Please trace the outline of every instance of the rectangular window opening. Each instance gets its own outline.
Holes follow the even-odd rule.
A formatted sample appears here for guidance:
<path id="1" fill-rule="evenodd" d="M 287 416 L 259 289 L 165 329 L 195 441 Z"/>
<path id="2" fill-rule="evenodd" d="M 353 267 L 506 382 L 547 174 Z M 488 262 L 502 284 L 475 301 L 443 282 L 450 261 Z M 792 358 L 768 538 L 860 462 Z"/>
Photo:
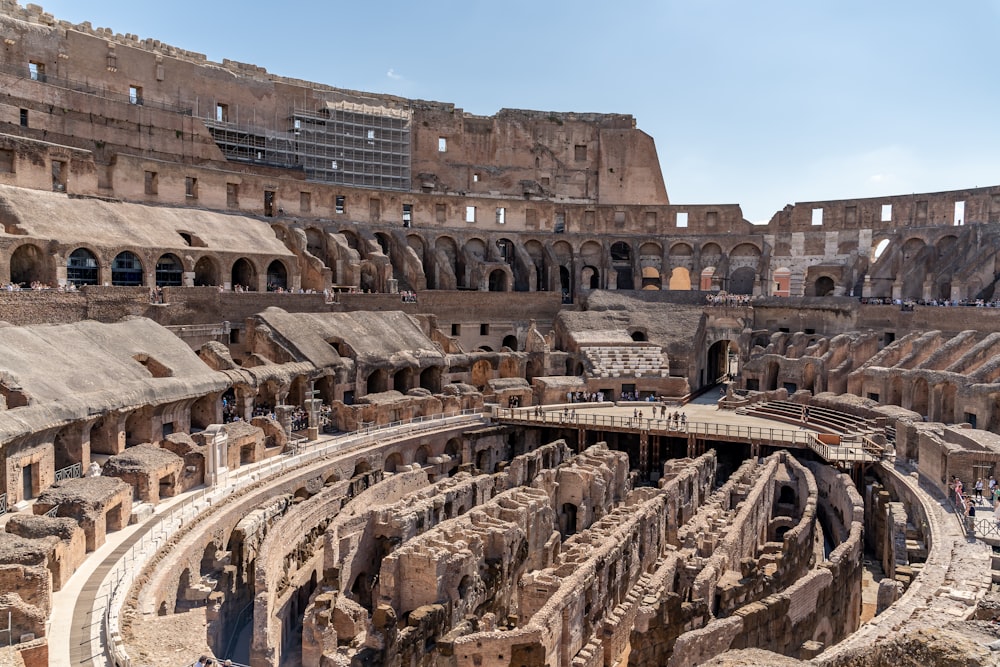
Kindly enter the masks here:
<path id="1" fill-rule="evenodd" d="M 505 224 L 506 220 L 505 218 L 506 214 L 506 210 L 505 207 L 496 207 L 496 224 Z"/>
<path id="2" fill-rule="evenodd" d="M 587 145 L 574 145 L 574 155 L 575 161 L 587 161 Z"/>
<path id="3" fill-rule="evenodd" d="M 144 171 L 144 191 L 146 195 L 158 195 L 158 173 L 151 171 Z"/>
<path id="4" fill-rule="evenodd" d="M 490 332 L 490 325 L 487 323 L 481 323 L 480 326 L 480 336 L 488 336 Z"/>
<path id="5" fill-rule="evenodd" d="M 143 91 L 142 87 L 134 85 L 129 86 L 129 100 L 130 104 L 139 105 L 143 105 Z"/>
<path id="6" fill-rule="evenodd" d="M 480 180 L 480 174 L 478 173 L 473 173 L 472 176 L 472 182 L 477 184 Z"/>
<path id="7" fill-rule="evenodd" d="M 228 122 L 229 118 L 229 104 L 217 103 L 216 106 L 216 116 L 215 120 L 219 122 Z"/>
<path id="8" fill-rule="evenodd" d="M 345 196 L 341 195 L 337 195 L 335 198 L 335 212 L 338 214 L 344 214 L 346 210 Z"/>
<path id="9" fill-rule="evenodd" d="M 881 222 L 892 222 L 892 204 L 883 204 L 881 207 Z"/>
<path id="10" fill-rule="evenodd" d="M 402 217 L 403 224 L 404 228 L 410 228 L 412 225 L 412 204 L 403 204 Z"/>
<path id="11" fill-rule="evenodd" d="M 565 218 L 566 220 L 566 215 L 564 211 L 558 211 L 555 213 L 554 226 L 554 233 L 565 233 L 566 225 Z"/>
<path id="12" fill-rule="evenodd" d="M 823 208 L 813 208 L 812 213 L 811 222 L 812 226 L 821 226 L 823 223 Z"/>
<path id="13" fill-rule="evenodd" d="M 45 73 L 45 64 L 35 61 L 29 61 L 28 68 L 29 66 L 29 73 L 31 80 L 43 82 L 46 80 Z"/>
<path id="14" fill-rule="evenodd" d="M 267 217 L 273 217 L 275 214 L 275 192 L 270 190 L 264 190 L 263 196 L 264 214 Z"/>
<path id="15" fill-rule="evenodd" d="M 235 183 L 227 183 L 227 207 L 232 208 L 239 208 L 239 185 Z"/>
<path id="16" fill-rule="evenodd" d="M 964 224 L 965 212 L 965 201 L 959 201 L 955 202 L 954 211 L 953 226 L 961 226 Z"/>
<path id="17" fill-rule="evenodd" d="M 444 137 L 438 137 L 438 152 L 447 152 L 447 139 Z"/>
<path id="18" fill-rule="evenodd" d="M 28 119 L 28 110 L 21 108 L 20 111 L 20 126 L 26 128 L 29 126 Z"/>
<path id="19" fill-rule="evenodd" d="M 466 223 L 476 223 L 476 206 L 466 206 L 465 219 Z"/>
<path id="20" fill-rule="evenodd" d="M 436 222 L 441 223 L 445 223 L 447 218 L 447 209 L 445 204 L 435 204 L 435 218 Z"/>
<path id="21" fill-rule="evenodd" d="M 688 225 L 688 212 L 676 212 L 676 228 L 686 228 Z"/>
<path id="22" fill-rule="evenodd" d="M 52 185 L 53 191 L 60 192 L 66 192 L 66 162 L 59 160 L 53 160 L 51 164 Z"/>
<path id="23" fill-rule="evenodd" d="M 459 336 L 461 332 L 461 325 L 457 323 L 453 323 L 451 326 L 451 335 L 454 336 Z"/>
<path id="24" fill-rule="evenodd" d="M 300 192 L 300 212 L 307 213 L 311 212 L 311 193 L 307 192 Z"/>
<path id="25" fill-rule="evenodd" d="M 187 198 L 196 199 L 198 198 L 198 179 L 195 177 L 185 177 L 185 195 Z"/>

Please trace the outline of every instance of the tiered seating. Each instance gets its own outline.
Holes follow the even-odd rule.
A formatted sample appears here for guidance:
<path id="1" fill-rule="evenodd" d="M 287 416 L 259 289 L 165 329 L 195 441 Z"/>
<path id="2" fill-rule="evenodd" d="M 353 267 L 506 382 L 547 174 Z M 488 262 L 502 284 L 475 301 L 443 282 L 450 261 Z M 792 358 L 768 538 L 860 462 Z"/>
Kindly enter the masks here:
<path id="1" fill-rule="evenodd" d="M 810 426 L 838 433 L 849 434 L 865 434 L 871 432 L 874 427 L 870 420 L 839 411 L 810 405 L 808 409 L 808 422 Z M 747 413 L 755 414 L 768 418 L 791 423 L 802 423 L 803 405 L 788 401 L 769 401 L 751 405 L 746 408 Z"/>
<path id="2" fill-rule="evenodd" d="M 605 346 L 584 346 L 580 349 L 588 363 L 590 376 L 604 378 L 631 377 L 669 377 L 668 363 L 662 352 L 661 348 L 655 345 L 639 345 L 625 346 L 607 345 Z"/>

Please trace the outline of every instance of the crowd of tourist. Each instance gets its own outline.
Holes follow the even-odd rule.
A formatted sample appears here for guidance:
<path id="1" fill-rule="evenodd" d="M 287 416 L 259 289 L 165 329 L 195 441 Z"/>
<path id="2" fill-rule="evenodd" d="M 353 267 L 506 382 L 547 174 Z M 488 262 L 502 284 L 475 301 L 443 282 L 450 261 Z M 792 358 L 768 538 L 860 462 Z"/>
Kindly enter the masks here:
<path id="1" fill-rule="evenodd" d="M 988 504 L 993 510 L 995 520 L 1000 527 L 1000 485 L 992 475 L 987 482 L 978 478 L 971 489 L 966 489 L 961 479 L 953 476 L 951 486 L 953 502 L 957 510 L 961 512 L 967 519 L 970 530 L 973 529 L 972 520 L 976 517 L 976 504 Z"/>
<path id="2" fill-rule="evenodd" d="M 713 306 L 744 307 L 751 305 L 754 298 L 751 295 L 739 294 L 717 293 L 719 294 L 710 294 L 706 295 L 706 301 L 708 305 Z"/>
<path id="3" fill-rule="evenodd" d="M 55 287 L 40 281 L 32 281 L 29 286 L 25 287 L 23 283 L 19 283 L 9 282 L 0 286 L 0 290 L 9 292 L 32 291 L 43 291 L 52 290 L 60 292 L 72 291 L 76 291 L 77 287 L 71 282 L 66 285 L 59 285 Z"/>

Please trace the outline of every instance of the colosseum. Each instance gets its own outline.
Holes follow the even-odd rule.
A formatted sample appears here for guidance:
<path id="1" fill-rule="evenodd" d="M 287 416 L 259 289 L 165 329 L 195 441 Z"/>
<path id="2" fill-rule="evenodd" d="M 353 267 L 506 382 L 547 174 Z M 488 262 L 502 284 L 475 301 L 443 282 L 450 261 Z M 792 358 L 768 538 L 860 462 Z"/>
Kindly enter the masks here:
<path id="1" fill-rule="evenodd" d="M 630 115 L 515 110 L 480 117 L 446 103 L 334 88 L 103 28 L 61 21 L 36 6 L 0 0 L 0 564 L 0 666 L 180 667 L 209 659 L 259 667 L 553 667 L 797 665 L 848 667 L 998 665 L 1000 640 L 1000 539 L 992 489 L 1000 458 L 1000 187 L 793 204 L 759 226 L 746 221 L 739 205 L 683 205 L 669 199 L 653 142 Z"/>

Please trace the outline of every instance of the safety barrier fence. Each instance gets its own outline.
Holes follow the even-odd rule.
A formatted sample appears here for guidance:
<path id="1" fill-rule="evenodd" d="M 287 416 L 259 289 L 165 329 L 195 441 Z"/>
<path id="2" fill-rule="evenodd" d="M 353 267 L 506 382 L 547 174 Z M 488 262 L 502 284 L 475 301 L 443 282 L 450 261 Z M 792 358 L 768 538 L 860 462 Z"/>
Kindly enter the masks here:
<path id="1" fill-rule="evenodd" d="M 201 490 L 171 508 L 164 514 L 151 519 L 152 523 L 141 537 L 118 561 L 105 577 L 99 589 L 95 602 L 103 600 L 104 613 L 101 625 L 101 639 L 110 662 L 118 667 L 131 667 L 133 663 L 126 651 L 120 633 L 121 610 L 132 584 L 147 561 L 180 529 L 204 512 L 233 494 L 263 479 L 270 478 L 333 454 L 344 454 L 373 444 L 380 439 L 394 437 L 393 431 L 402 429 L 398 436 L 408 438 L 420 433 L 477 421 L 473 417 L 483 418 L 482 411 L 474 409 L 468 409 L 452 415 L 438 414 L 369 427 L 334 437 L 332 441 L 316 443 L 308 448 L 300 446 L 297 454 L 272 458 L 255 466 L 248 466 L 225 474 L 224 484 Z"/>
<path id="2" fill-rule="evenodd" d="M 61 469 L 60 469 L 55 472 L 55 481 L 58 482 L 70 479 L 82 477 L 82 463 L 76 463 Z"/>
<path id="3" fill-rule="evenodd" d="M 545 426 L 644 431 L 652 435 L 683 437 L 690 435 L 781 445 L 801 446 L 808 447 L 829 462 L 840 462 L 847 463 L 880 460 L 884 454 L 884 449 L 869 438 L 857 436 L 841 436 L 839 444 L 826 443 L 817 438 L 816 434 L 803 430 L 781 429 L 707 422 L 683 422 L 678 420 L 581 413 L 570 410 L 539 410 L 529 408 L 495 408 L 494 415 L 497 419 L 513 420 Z"/>

